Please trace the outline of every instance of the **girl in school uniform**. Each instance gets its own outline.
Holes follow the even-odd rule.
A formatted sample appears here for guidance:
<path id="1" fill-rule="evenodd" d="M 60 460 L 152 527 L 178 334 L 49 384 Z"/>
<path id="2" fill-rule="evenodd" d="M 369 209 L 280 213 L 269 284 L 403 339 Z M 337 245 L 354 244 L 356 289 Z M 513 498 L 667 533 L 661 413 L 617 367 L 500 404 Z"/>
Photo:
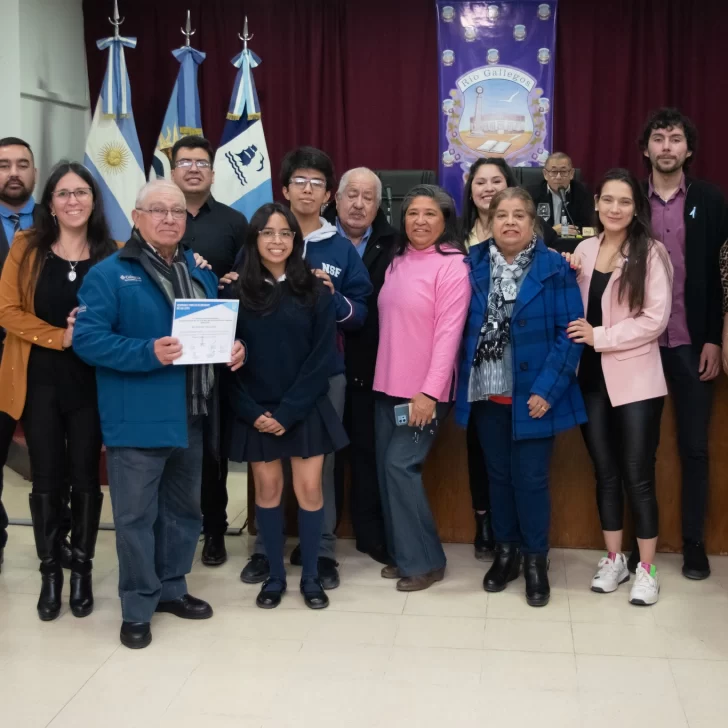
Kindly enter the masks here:
<path id="1" fill-rule="evenodd" d="M 236 336 L 245 342 L 248 357 L 243 367 L 232 376 L 231 403 L 235 418 L 231 432 L 231 460 L 250 463 L 256 491 L 256 517 L 270 563 L 270 574 L 256 600 L 257 607 L 277 608 L 287 588 L 283 554 L 284 517 L 281 502 L 284 481 L 282 459 L 291 459 L 294 491 L 299 505 L 298 521 L 302 555 L 301 593 L 308 608 L 322 609 L 330 604 L 318 576 L 317 560 L 323 520 L 322 471 L 324 456 L 347 445 L 346 433 L 327 395 L 336 345 L 335 307 L 330 287 L 318 280 L 303 260 L 304 242 L 300 228 L 291 210 L 276 202 L 263 205 L 251 219 L 235 289 L 241 301 Z"/>

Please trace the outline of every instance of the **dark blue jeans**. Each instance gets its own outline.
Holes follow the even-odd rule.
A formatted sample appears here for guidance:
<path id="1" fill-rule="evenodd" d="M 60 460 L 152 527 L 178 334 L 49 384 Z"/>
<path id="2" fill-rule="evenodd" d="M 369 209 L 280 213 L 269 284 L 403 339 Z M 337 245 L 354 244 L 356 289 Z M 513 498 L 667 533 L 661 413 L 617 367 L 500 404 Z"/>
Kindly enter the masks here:
<path id="1" fill-rule="evenodd" d="M 187 593 L 186 574 L 190 572 L 201 529 L 200 493 L 202 464 L 202 418 L 196 418 L 188 424 L 189 443 L 187 448 L 157 448 L 149 449 L 118 447 L 107 447 L 107 462 L 119 564 L 119 593 L 124 621 L 149 623 L 159 602 L 173 600 Z"/>
<path id="2" fill-rule="evenodd" d="M 375 403 L 375 422 L 376 458 L 388 551 L 393 557 L 402 576 L 418 576 L 446 566 L 446 560 L 422 480 L 422 467 L 435 439 L 439 426 L 451 407 L 449 403 L 438 403 L 436 414 L 438 420 L 420 430 L 406 426 L 395 426 L 394 405 L 409 401 L 378 394 Z"/>
<path id="3" fill-rule="evenodd" d="M 490 483 L 491 513 L 494 536 L 497 542 L 519 545 L 524 553 L 545 554 L 549 548 L 550 509 L 549 470 L 554 441 L 553 437 L 517 441 L 513 439 L 511 406 L 484 401 L 472 404 L 472 412 L 486 459 L 486 464 Z"/>

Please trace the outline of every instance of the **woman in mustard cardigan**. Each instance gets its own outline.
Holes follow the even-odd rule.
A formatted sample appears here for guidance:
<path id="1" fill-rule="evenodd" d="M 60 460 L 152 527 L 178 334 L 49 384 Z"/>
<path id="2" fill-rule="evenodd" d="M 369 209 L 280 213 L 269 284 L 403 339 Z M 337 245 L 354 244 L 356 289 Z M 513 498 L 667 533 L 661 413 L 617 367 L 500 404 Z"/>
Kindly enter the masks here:
<path id="1" fill-rule="evenodd" d="M 71 611 L 77 617 L 86 617 L 93 609 L 91 572 L 102 502 L 99 479 L 99 464 L 102 441 L 97 408 L 95 371 L 79 359 L 71 349 L 78 290 L 90 266 L 118 250 L 108 231 L 98 186 L 87 169 L 78 163 L 60 162 L 52 171 L 35 212 L 35 226 L 15 236 L 0 279 L 0 325 L 8 331 L 0 371 L 0 409 L 22 423 L 27 441 L 33 481 L 30 506 L 42 580 L 38 611 L 41 621 L 53 620 L 60 614 L 63 580 L 58 541 L 64 480 L 67 472 L 71 487 L 72 532 Z"/>

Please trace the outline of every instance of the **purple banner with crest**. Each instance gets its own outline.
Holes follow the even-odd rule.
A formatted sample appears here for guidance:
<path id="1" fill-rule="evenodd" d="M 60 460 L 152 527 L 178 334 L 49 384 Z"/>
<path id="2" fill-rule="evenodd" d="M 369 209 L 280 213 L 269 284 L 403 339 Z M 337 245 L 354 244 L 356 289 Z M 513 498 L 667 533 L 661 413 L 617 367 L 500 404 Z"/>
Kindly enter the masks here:
<path id="1" fill-rule="evenodd" d="M 552 120 L 557 0 L 502 0 L 498 2 L 459 2 L 451 0 L 437 0 L 439 84 L 441 103 L 439 182 L 460 204 L 464 183 L 471 165 L 478 157 L 503 157 L 511 166 L 542 166 L 552 149 Z"/>

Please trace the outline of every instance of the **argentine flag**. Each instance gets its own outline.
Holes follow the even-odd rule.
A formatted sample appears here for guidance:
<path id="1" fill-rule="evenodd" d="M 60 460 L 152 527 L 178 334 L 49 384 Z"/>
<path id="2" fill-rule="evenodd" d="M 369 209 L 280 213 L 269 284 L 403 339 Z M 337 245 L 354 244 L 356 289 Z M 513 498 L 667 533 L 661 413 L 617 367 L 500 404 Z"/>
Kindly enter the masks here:
<path id="1" fill-rule="evenodd" d="M 239 70 L 235 83 L 222 139 L 215 157 L 215 181 L 211 190 L 216 200 L 232 207 L 242 213 L 249 219 L 260 206 L 273 200 L 270 163 L 262 125 L 257 95 L 252 77 L 252 69 L 260 64 L 260 58 L 247 49 L 247 42 L 244 49 L 232 62 Z"/>
<path id="2" fill-rule="evenodd" d="M 202 129 L 199 94 L 197 79 L 199 66 L 207 55 L 189 46 L 185 46 L 171 52 L 181 65 L 165 116 L 149 174 L 149 179 L 171 178 L 171 149 L 180 138 L 190 135 L 202 135 Z"/>
<path id="3" fill-rule="evenodd" d="M 129 238 L 132 226 L 131 213 L 135 206 L 137 192 L 146 183 L 141 152 L 132 111 L 130 86 L 124 56 L 124 46 L 132 48 L 136 47 L 136 39 L 117 36 L 97 41 L 99 50 L 109 49 L 109 59 L 102 89 L 98 100 L 86 145 L 84 163 L 100 186 L 107 220 L 112 237 L 118 241 L 125 241 Z"/>

